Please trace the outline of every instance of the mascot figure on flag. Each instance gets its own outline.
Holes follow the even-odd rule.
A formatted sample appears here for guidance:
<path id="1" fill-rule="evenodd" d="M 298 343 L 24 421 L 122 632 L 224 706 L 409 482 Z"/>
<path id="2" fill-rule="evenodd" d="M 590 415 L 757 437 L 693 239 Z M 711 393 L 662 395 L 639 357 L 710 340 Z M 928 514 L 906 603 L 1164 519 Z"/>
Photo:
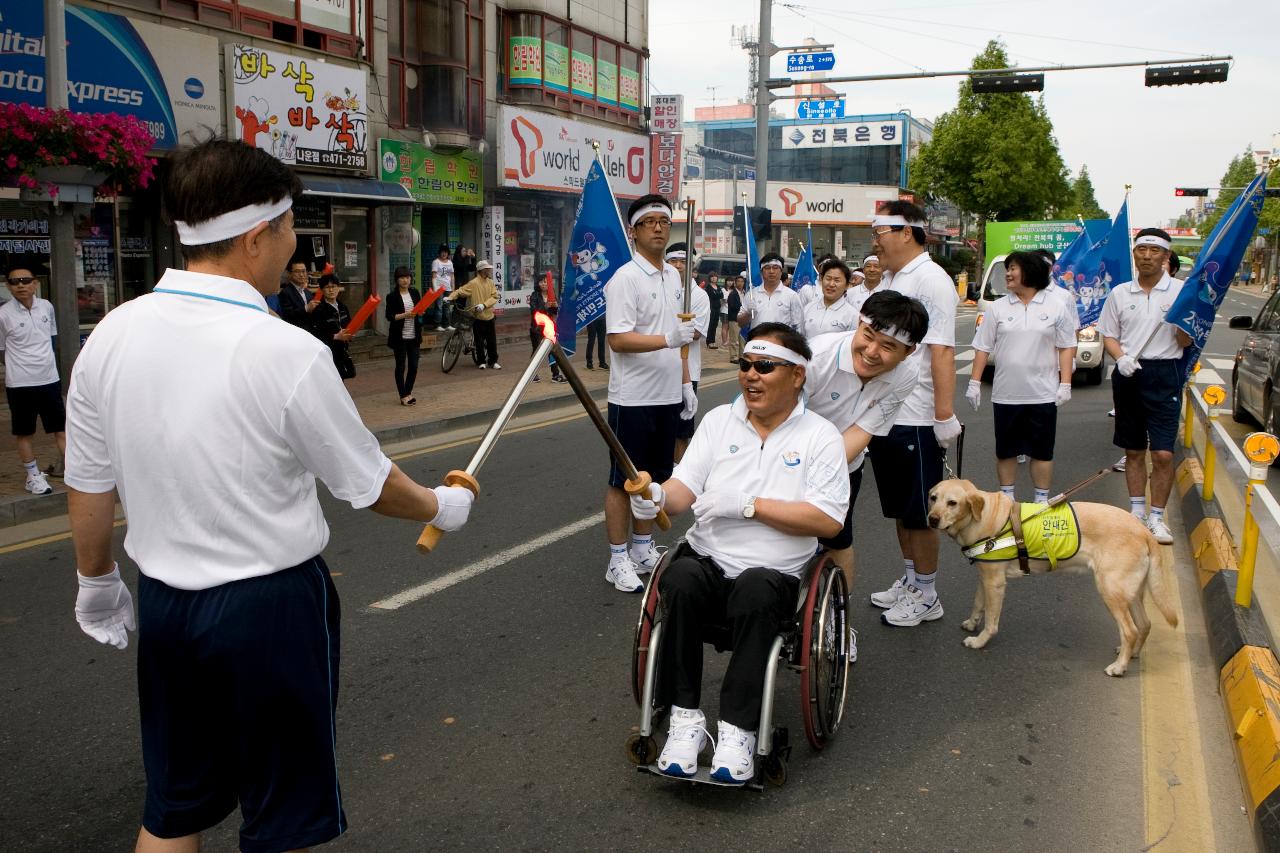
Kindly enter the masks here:
<path id="1" fill-rule="evenodd" d="M 578 272 L 575 282 L 576 287 L 582 287 L 587 280 L 599 281 L 601 274 L 611 266 L 605 256 L 607 249 L 605 245 L 596 241 L 595 235 L 591 233 L 586 233 L 581 248 L 570 252 L 570 263 Z"/>

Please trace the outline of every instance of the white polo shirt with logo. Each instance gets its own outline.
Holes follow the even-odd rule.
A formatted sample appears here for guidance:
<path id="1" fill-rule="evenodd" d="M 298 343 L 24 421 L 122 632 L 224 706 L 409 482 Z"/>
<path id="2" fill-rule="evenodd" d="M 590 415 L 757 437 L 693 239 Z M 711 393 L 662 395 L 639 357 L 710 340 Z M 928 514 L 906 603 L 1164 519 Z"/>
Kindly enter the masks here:
<path id="1" fill-rule="evenodd" d="M 844 522 L 850 496 L 842 438 L 830 422 L 798 403 L 785 422 L 776 427 L 763 442 L 747 418 L 748 410 L 740 395 L 732 404 L 719 406 L 704 416 L 673 476 L 698 496 L 709 491 L 730 491 L 768 499 L 809 502 L 835 521 Z M 685 536 L 696 552 L 712 558 L 728 578 L 736 577 L 750 567 L 765 567 L 799 578 L 817 546 L 817 537 L 786 534 L 756 519 L 736 518 L 712 518 L 694 523 Z"/>
<path id="2" fill-rule="evenodd" d="M 887 272 L 880 286 L 896 291 L 920 301 L 928 313 L 929 325 L 926 335 L 909 359 L 917 362 L 919 372 L 917 385 L 901 408 L 895 425 L 920 426 L 933 426 L 935 421 L 934 390 L 929 345 L 955 347 L 955 326 L 958 297 L 956 288 L 947 273 L 929 257 L 928 252 L 922 252 L 900 271 L 892 274 Z"/>
<path id="3" fill-rule="evenodd" d="M 823 336 L 812 343 L 813 356 L 806 373 L 805 393 L 810 410 L 829 420 L 841 433 L 855 425 L 873 436 L 888 435 L 902 405 L 918 381 L 919 364 L 909 358 L 898 364 L 895 368 L 864 383 L 854 370 L 851 344 L 858 332 L 854 330 L 843 334 Z M 847 465 L 851 473 L 862 467 L 866 454 L 865 450 Z"/>
<path id="4" fill-rule="evenodd" d="M 771 294 L 762 285 L 749 289 L 743 299 L 744 308 L 751 313 L 750 323 L 753 327 L 766 322 L 776 322 L 790 326 L 800 334 L 805 335 L 803 302 L 796 292 L 780 283 Z"/>
<path id="5" fill-rule="evenodd" d="M 1071 318 L 1077 313 L 1061 299 L 1041 290 L 1025 305 L 1016 295 L 1009 294 L 988 305 L 973 340 L 974 350 L 995 354 L 995 374 L 991 398 L 993 403 L 1013 405 L 1055 403 L 1060 377 L 1058 350 L 1076 346 L 1075 326 Z"/>
<path id="6" fill-rule="evenodd" d="M 55 315 L 52 303 L 40 297 L 33 297 L 31 309 L 27 309 L 15 298 L 0 306 L 0 349 L 5 355 L 5 386 L 11 388 L 45 386 L 59 381 L 52 341 L 57 332 Z"/>
<path id="7" fill-rule="evenodd" d="M 204 589 L 293 567 L 323 552 L 330 536 L 316 493 L 317 476 L 335 497 L 361 509 L 377 502 L 392 465 L 364 423 L 336 371 L 329 348 L 309 333 L 269 315 L 262 295 L 244 280 L 169 269 L 151 292 L 109 311 L 89 337 L 74 366 L 67 403 L 66 485 L 87 493 L 118 492 L 128 521 L 124 546 L 144 574 L 178 589 Z"/>
<path id="8" fill-rule="evenodd" d="M 1182 357 L 1183 349 L 1176 337 L 1177 328 L 1164 320 L 1165 316 L 1186 282 L 1170 276 L 1167 271 L 1149 293 L 1145 292 L 1136 280 L 1112 289 L 1105 301 L 1098 324 L 1098 330 L 1106 337 L 1118 340 L 1124 353 L 1142 359 L 1173 359 Z M 1151 339 L 1139 354 L 1138 350 L 1146 340 Z"/>
<path id="9" fill-rule="evenodd" d="M 664 262 L 657 268 L 637 252 L 631 261 L 619 268 L 605 288 L 607 334 L 634 332 L 646 335 L 665 335 L 679 324 L 677 314 L 682 311 L 682 282 L 675 268 Z M 644 353 L 616 352 L 611 359 L 608 396 L 608 402 L 623 406 L 662 405 L 682 402 L 681 381 L 682 369 L 679 349 L 664 348 Z"/>
<path id="10" fill-rule="evenodd" d="M 858 311 L 841 295 L 829 307 L 822 298 L 808 302 L 804 307 L 804 324 L 806 336 L 812 341 L 830 334 L 850 331 L 857 327 L 859 320 Z"/>

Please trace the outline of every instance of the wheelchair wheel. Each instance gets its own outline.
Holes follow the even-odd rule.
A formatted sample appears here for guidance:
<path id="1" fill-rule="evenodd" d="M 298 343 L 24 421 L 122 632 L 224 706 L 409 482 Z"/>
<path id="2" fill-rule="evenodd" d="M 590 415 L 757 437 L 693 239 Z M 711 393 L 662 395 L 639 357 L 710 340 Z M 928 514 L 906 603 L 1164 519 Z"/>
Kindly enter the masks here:
<path id="1" fill-rule="evenodd" d="M 762 761 L 761 774 L 765 782 L 772 787 L 781 787 L 787 782 L 787 766 L 784 760 L 779 756 L 771 754 Z"/>
<path id="2" fill-rule="evenodd" d="M 669 550 L 660 560 L 651 575 L 642 597 L 640 614 L 635 631 L 633 648 L 631 680 L 634 700 L 638 706 L 642 704 L 648 656 L 652 652 L 656 653 L 657 649 L 650 649 L 651 633 L 657 618 L 659 601 L 658 582 L 661 573 L 669 562 L 671 552 Z"/>
<path id="3" fill-rule="evenodd" d="M 625 745 L 627 758 L 633 765 L 644 766 L 653 762 L 658 756 L 657 740 L 651 736 L 645 736 L 635 733 L 628 738 Z"/>
<path id="4" fill-rule="evenodd" d="M 463 347 L 463 332 L 458 329 L 449 334 L 442 349 L 441 358 L 441 368 L 444 373 L 449 373 L 456 364 Z"/>
<path id="5" fill-rule="evenodd" d="M 841 569 L 825 558 L 810 576 L 803 621 L 800 654 L 802 715 L 807 740 L 814 749 L 820 750 L 834 737 L 841 723 L 846 696 L 848 663 L 845 645 L 847 641 L 846 606 L 847 587 Z"/>

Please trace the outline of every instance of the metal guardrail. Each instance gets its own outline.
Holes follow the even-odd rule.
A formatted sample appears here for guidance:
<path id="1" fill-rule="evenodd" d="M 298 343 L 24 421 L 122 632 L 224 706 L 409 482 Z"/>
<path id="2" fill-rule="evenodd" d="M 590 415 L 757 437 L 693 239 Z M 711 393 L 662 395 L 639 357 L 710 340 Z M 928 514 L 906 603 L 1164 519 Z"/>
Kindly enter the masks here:
<path id="1" fill-rule="evenodd" d="M 1254 573 L 1260 540 L 1273 556 L 1277 556 L 1276 546 L 1280 541 L 1280 504 L 1265 485 L 1270 462 L 1253 461 L 1238 445 L 1218 419 L 1227 410 L 1216 408 L 1225 398 L 1225 391 L 1219 386 L 1210 386 L 1197 393 L 1195 386 L 1188 385 L 1184 392 L 1185 401 L 1182 442 L 1185 448 L 1194 449 L 1194 425 L 1197 420 L 1202 424 L 1206 439 L 1203 450 L 1199 452 L 1204 478 L 1202 496 L 1205 501 L 1213 500 L 1217 466 L 1222 463 L 1229 474 L 1245 478 L 1244 501 L 1245 510 L 1244 525 L 1238 548 L 1238 576 L 1236 603 L 1246 608 L 1251 606 Z"/>

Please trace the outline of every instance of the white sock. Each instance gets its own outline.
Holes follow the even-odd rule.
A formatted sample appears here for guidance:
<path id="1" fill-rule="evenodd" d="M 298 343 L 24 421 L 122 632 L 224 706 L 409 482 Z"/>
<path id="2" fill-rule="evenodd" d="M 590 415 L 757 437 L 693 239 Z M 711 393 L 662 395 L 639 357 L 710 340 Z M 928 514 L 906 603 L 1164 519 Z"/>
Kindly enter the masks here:
<path id="1" fill-rule="evenodd" d="M 913 560 L 909 559 L 904 559 L 904 582 L 908 585 L 914 585 L 916 580 L 915 565 Z"/>
<path id="2" fill-rule="evenodd" d="M 1131 513 L 1140 519 L 1146 518 L 1146 500 L 1145 496 L 1136 497 L 1132 496 L 1130 498 Z"/>
<path id="3" fill-rule="evenodd" d="M 644 535 L 632 534 L 630 549 L 633 554 L 643 555 L 647 555 L 652 546 L 653 538 L 652 534 Z"/>
<path id="4" fill-rule="evenodd" d="M 616 565 L 620 563 L 624 562 L 628 559 L 627 546 L 626 544 L 619 545 L 610 543 L 610 566 Z"/>
<path id="5" fill-rule="evenodd" d="M 23 466 L 28 476 L 33 476 L 39 473 L 39 469 L 37 460 L 33 458 L 31 461 L 22 463 Z"/>
<path id="6" fill-rule="evenodd" d="M 1049 490 L 1047 489 L 1035 488 L 1034 493 L 1034 502 L 1038 504 L 1044 504 L 1048 502 L 1049 494 Z"/>
<path id="7" fill-rule="evenodd" d="M 1015 493 L 1015 485 L 1000 485 L 1000 491 L 1012 499 L 1016 500 Z"/>
<path id="8" fill-rule="evenodd" d="M 1148 520 L 1154 520 L 1163 521 L 1164 511 L 1165 511 L 1163 507 L 1153 507 L 1150 508 L 1148 516 Z"/>
<path id="9" fill-rule="evenodd" d="M 936 572 L 927 574 L 916 574 L 914 585 L 922 592 L 924 601 L 931 604 L 937 597 L 935 586 Z"/>

